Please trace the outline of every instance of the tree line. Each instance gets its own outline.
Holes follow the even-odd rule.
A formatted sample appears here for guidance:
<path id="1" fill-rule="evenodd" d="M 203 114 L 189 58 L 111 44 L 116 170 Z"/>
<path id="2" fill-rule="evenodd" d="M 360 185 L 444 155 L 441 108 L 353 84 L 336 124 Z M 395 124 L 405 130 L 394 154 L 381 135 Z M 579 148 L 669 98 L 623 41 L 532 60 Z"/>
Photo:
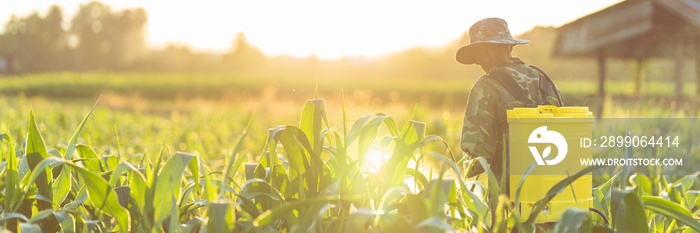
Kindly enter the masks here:
<path id="1" fill-rule="evenodd" d="M 5 31 L 0 37 L 0 57 L 5 60 L 5 70 L 9 73 L 43 72 L 73 70 L 83 71 L 92 70 L 120 70 L 129 68 L 145 51 L 145 43 L 144 30 L 147 20 L 147 12 L 141 8 L 113 11 L 110 6 L 99 2 L 91 2 L 82 5 L 73 18 L 68 21 L 64 20 L 64 15 L 61 8 L 57 5 L 51 6 L 45 16 L 41 17 L 37 11 L 25 17 L 12 16 L 5 25 Z"/>
<path id="2" fill-rule="evenodd" d="M 161 50 L 149 50 L 146 43 L 145 30 L 148 20 L 147 11 L 142 8 L 115 10 L 106 4 L 95 1 L 80 6 L 76 14 L 71 19 L 67 19 L 59 5 L 52 5 L 44 15 L 35 12 L 23 17 L 13 15 L 6 21 L 3 32 L 0 36 L 0 73 L 17 74 L 40 72 L 83 71 L 190 71 L 230 69 L 241 69 L 254 66 L 264 61 L 265 57 L 260 50 L 249 44 L 241 32 L 234 41 L 231 50 L 222 55 L 195 52 L 183 45 L 169 45 Z"/>

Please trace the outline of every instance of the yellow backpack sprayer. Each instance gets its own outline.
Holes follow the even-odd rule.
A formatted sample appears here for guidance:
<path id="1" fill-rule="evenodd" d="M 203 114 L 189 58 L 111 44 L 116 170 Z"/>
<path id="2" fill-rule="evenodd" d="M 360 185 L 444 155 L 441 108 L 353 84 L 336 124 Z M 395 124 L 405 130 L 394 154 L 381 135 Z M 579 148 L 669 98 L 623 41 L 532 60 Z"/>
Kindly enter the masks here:
<path id="1" fill-rule="evenodd" d="M 519 200 L 520 217 L 523 221 L 529 217 L 535 203 L 544 197 L 548 190 L 557 183 L 585 168 L 581 165 L 580 159 L 592 158 L 592 149 L 588 147 L 577 146 L 581 138 L 591 138 L 593 117 L 587 107 L 568 107 L 540 106 L 535 108 L 516 108 L 507 111 L 509 130 L 509 159 L 510 199 L 514 200 L 517 188 L 523 175 L 531 164 L 536 163 L 537 165 L 528 175 L 522 184 Z M 588 210 L 592 199 L 592 175 L 588 174 L 581 177 L 571 184 L 571 188 L 567 188 L 552 199 L 535 219 L 535 223 L 555 222 L 569 206 Z"/>

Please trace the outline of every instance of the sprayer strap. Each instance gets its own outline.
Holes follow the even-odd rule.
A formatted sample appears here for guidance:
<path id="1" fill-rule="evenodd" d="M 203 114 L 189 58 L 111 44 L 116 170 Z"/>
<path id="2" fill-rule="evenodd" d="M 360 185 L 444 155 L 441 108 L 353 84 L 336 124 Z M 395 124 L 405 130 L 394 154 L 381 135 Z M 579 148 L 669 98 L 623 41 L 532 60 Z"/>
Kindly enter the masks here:
<path id="1" fill-rule="evenodd" d="M 551 93 L 551 94 L 556 97 L 559 102 L 559 107 L 564 106 L 563 99 L 560 94 L 557 90 L 556 86 L 551 79 L 543 70 L 536 66 L 532 65 L 527 65 L 531 68 L 537 71 L 540 75 L 540 91 L 543 95 L 543 99 L 550 94 L 546 92 L 547 88 L 546 89 L 545 85 L 550 85 L 553 93 Z M 547 83 L 543 82 L 543 77 L 545 82 Z"/>
<path id="2" fill-rule="evenodd" d="M 537 105 L 533 100 L 525 96 L 525 92 L 519 84 L 512 78 L 508 74 L 501 70 L 497 69 L 489 73 L 489 76 L 496 80 L 499 84 L 503 87 L 517 100 L 519 100 L 525 104 L 529 107 L 536 107 Z"/>

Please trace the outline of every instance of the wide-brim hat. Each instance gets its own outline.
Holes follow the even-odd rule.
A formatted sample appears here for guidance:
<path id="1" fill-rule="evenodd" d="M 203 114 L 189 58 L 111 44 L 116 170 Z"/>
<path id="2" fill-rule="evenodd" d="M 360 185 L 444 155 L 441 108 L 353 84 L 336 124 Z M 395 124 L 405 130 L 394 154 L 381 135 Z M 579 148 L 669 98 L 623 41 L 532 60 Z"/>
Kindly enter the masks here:
<path id="1" fill-rule="evenodd" d="M 455 57 L 456 61 L 463 64 L 475 64 L 475 48 L 482 44 L 504 44 L 509 45 L 526 44 L 530 42 L 527 40 L 518 40 L 513 38 L 508 28 L 506 21 L 500 18 L 487 18 L 477 22 L 471 26 L 469 32 L 470 44 L 460 47 L 457 51 Z"/>

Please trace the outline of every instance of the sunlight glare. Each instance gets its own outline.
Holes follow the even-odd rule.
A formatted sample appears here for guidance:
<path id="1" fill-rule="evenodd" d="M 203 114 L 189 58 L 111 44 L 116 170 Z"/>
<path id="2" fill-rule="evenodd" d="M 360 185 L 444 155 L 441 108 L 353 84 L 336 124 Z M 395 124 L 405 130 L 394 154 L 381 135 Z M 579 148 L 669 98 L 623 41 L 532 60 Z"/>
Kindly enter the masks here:
<path id="1" fill-rule="evenodd" d="M 378 147 L 374 146 L 373 145 L 367 154 L 366 153 L 365 162 L 365 167 L 367 172 L 370 173 L 376 173 L 380 170 L 381 166 L 386 160 L 384 154 Z"/>
<path id="2" fill-rule="evenodd" d="M 549 0 L 527 1 L 488 1 L 476 2 L 455 0 L 430 2 L 393 0 L 389 1 L 330 1 L 312 0 L 288 1 L 225 1 L 203 0 L 196 3 L 185 1 L 170 1 L 102 0 L 116 9 L 142 7 L 148 11 L 147 39 L 151 46 L 164 47 L 169 43 L 186 44 L 197 50 L 212 51 L 224 51 L 229 50 L 237 32 L 244 32 L 251 44 L 259 48 L 268 56 L 287 55 L 302 57 L 315 55 L 323 59 L 336 59 L 345 56 L 377 56 L 401 51 L 416 46 L 437 48 L 455 42 L 474 22 L 487 17 L 501 17 L 508 21 L 511 31 L 515 35 L 522 33 L 537 25 L 560 25 L 613 4 L 621 0 L 594 0 L 577 2 Z M 4 22 L 12 13 L 24 15 L 36 10 L 43 14 L 50 5 L 57 3 L 62 5 L 68 18 L 77 11 L 79 5 L 92 0 L 41 1 L 9 1 L 9 6 L 0 7 L 0 17 Z M 541 10 L 547 14 L 532 14 L 532 10 Z"/>

